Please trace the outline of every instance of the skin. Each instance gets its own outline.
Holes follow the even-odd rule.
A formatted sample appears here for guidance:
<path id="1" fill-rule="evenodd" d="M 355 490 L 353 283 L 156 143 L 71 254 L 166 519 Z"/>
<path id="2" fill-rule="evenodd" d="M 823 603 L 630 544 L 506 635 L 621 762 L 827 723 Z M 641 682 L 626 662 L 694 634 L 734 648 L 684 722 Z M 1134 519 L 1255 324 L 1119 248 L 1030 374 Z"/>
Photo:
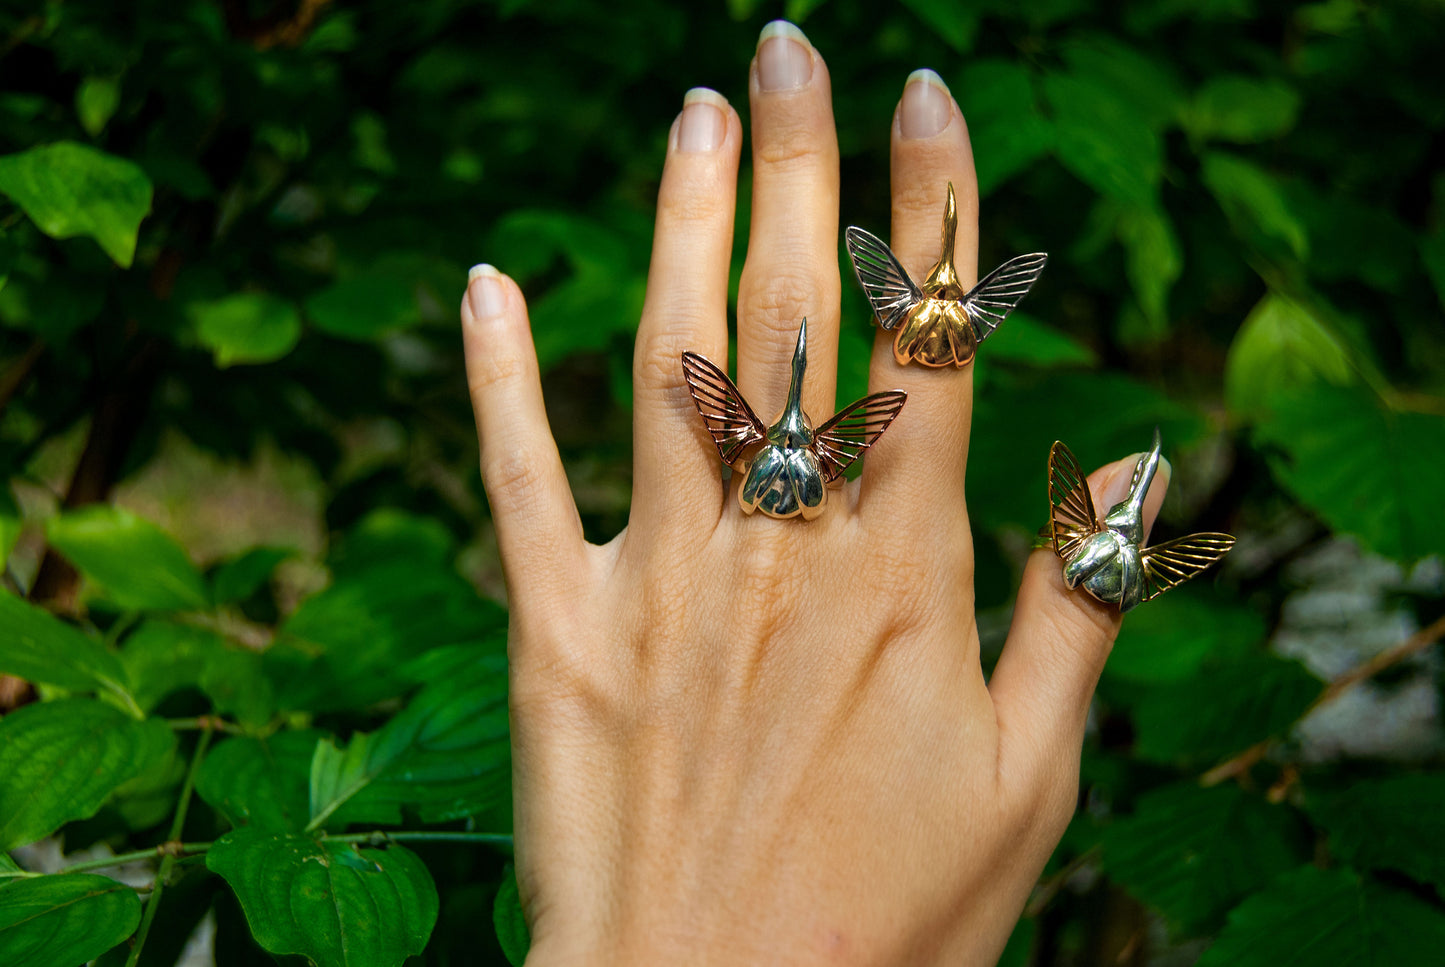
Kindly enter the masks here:
<path id="1" fill-rule="evenodd" d="M 649 284 L 635 349 L 634 491 L 628 528 L 604 546 L 586 544 L 545 414 L 523 295 L 506 276 L 478 273 L 462 305 L 465 352 L 481 447 L 481 464 L 508 582 L 517 866 L 534 943 L 528 964 L 992 964 L 1074 809 L 1086 708 L 1119 624 L 1118 610 L 1063 587 L 1060 561 L 1044 550 L 1028 559 L 1006 648 L 987 684 L 980 667 L 964 478 L 972 404 L 972 370 L 896 365 L 888 332 L 875 341 L 870 390 L 906 389 L 909 403 L 848 483 L 813 522 L 746 516 L 720 482 L 719 462 L 685 387 L 678 356 L 686 349 L 726 359 L 728 264 L 743 127 L 731 107 L 692 103 L 674 124 L 662 176 Z M 799 318 L 809 317 L 808 413 L 833 412 L 839 307 L 839 167 L 827 69 L 819 53 L 800 43 L 791 89 L 765 90 L 780 49 L 763 50 L 751 63 L 752 228 L 738 302 L 738 387 L 761 412 L 782 407 Z M 966 122 L 950 97 L 918 113 L 919 92 L 906 90 L 892 128 L 892 246 L 909 271 L 921 275 L 940 255 L 938 223 L 947 181 L 958 191 L 957 273 L 966 287 L 977 277 L 977 192 Z M 1095 507 L 1111 507 L 1126 494 L 1136 458 L 1128 456 L 1089 477 Z M 1146 527 L 1162 502 L 1168 472 L 1163 466 L 1145 504 Z M 1044 453 L 1035 485 L 1045 513 Z"/>

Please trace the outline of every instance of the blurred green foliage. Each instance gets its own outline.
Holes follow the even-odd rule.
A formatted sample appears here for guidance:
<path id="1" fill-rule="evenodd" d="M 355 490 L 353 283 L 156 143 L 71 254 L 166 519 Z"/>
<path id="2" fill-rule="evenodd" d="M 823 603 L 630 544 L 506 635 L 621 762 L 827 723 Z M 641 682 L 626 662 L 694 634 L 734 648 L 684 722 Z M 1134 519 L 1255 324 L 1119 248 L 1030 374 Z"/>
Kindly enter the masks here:
<path id="1" fill-rule="evenodd" d="M 984 266 L 1024 250 L 1053 253 L 1042 283 L 981 354 L 969 480 L 986 661 L 996 657 L 1026 539 L 1041 517 L 1048 444 L 1063 438 L 1089 467 L 1142 448 L 1159 424 L 1176 471 L 1161 530 L 1230 530 L 1241 542 L 1223 569 L 1130 615 L 1094 707 L 1078 812 L 1004 957 L 1009 965 L 1431 963 L 1445 940 L 1439 661 L 1445 382 L 1445 9 L 1426 0 L 1002 2 L 548 0 L 8 2 L 0 4 L 0 486 L 0 670 L 32 682 L 41 700 L 0 721 L 0 845 L 9 850 L 61 830 L 67 852 L 102 843 L 123 854 L 178 840 L 202 845 L 163 862 L 143 920 L 133 889 L 85 871 L 34 877 L 0 852 L 0 960 L 172 964 L 196 924 L 210 913 L 222 966 L 301 954 L 319 964 L 516 963 L 528 941 L 506 855 L 510 822 L 502 607 L 500 585 L 460 362 L 455 309 L 471 262 L 492 261 L 525 285 L 556 431 L 590 537 L 608 539 L 627 519 L 630 341 L 645 289 L 652 206 L 667 131 L 688 86 L 714 86 L 746 114 L 746 61 L 764 21 L 797 20 L 830 63 L 842 157 L 843 221 L 887 234 L 889 121 L 907 73 L 924 64 L 941 72 L 967 115 L 981 184 Z M 839 398 L 863 394 L 871 335 L 861 294 L 845 285 Z M 1420 728 L 1373 744 L 1321 739 L 1319 720 L 1368 694 L 1347 733 L 1414 713 Z M 167 529 L 135 511 L 166 469 L 187 462 L 222 471 L 180 482 Z M 280 462 L 279 481 L 238 503 L 227 482 Z M 315 924 L 370 932 L 361 955 Z M 301 509 L 258 526 L 248 508 L 276 503 Z M 749 226 L 745 191 L 738 215 L 736 276 Z"/>

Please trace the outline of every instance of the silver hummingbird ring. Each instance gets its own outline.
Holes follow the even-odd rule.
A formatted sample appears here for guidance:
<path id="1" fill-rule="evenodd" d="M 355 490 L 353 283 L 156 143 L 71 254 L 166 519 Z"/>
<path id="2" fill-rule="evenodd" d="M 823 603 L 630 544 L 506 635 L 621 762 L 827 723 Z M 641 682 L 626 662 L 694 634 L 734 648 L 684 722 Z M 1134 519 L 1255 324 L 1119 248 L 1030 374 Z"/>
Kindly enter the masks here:
<path id="1" fill-rule="evenodd" d="M 816 430 L 801 406 L 801 394 L 806 365 L 807 318 L 800 324 L 787 400 L 780 414 L 765 428 L 725 371 L 695 352 L 682 353 L 684 375 L 694 401 L 723 463 L 744 476 L 737 497 L 745 514 L 760 510 L 767 516 L 781 519 L 799 516 L 808 521 L 822 514 L 830 485 L 840 485 L 843 473 L 880 437 L 900 411 L 907 397 L 901 390 L 875 393 L 847 406 Z"/>
<path id="2" fill-rule="evenodd" d="M 1080 586 L 1099 601 L 1119 606 L 1121 614 L 1186 581 L 1222 557 L 1236 542 L 1232 536 L 1220 533 L 1198 533 L 1156 545 L 1143 547 L 1143 503 L 1157 470 L 1161 452 L 1161 438 L 1156 427 L 1152 448 L 1136 464 L 1128 495 L 1099 521 L 1085 475 L 1077 461 L 1063 442 L 1054 442 L 1049 459 L 1050 519 L 1048 525 L 1048 543 L 1063 562 L 1064 583 L 1070 590 Z"/>

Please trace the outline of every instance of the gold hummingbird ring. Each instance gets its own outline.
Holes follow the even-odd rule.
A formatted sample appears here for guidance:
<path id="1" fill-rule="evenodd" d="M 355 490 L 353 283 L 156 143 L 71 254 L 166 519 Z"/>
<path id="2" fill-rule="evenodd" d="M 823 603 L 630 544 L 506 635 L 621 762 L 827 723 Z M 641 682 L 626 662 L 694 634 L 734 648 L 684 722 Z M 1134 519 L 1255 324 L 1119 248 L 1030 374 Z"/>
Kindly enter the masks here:
<path id="1" fill-rule="evenodd" d="M 1071 589 L 1081 587 L 1099 601 L 1118 605 L 1122 613 L 1186 581 L 1222 557 L 1236 542 L 1232 536 L 1220 533 L 1199 533 L 1143 548 L 1143 505 L 1161 456 L 1161 439 L 1156 427 L 1152 448 L 1136 464 L 1128 495 L 1099 521 L 1085 475 L 1074 456 L 1062 442 L 1054 442 L 1049 456 L 1049 545 L 1063 562 L 1064 583 Z"/>
<path id="2" fill-rule="evenodd" d="M 926 367 L 965 366 L 973 359 L 978 344 L 988 337 L 1027 294 L 1047 263 L 1047 253 L 1036 253 L 1015 257 L 997 268 L 966 293 L 952 263 L 958 222 L 953 186 L 949 182 L 942 229 L 942 254 L 921 285 L 915 283 L 886 243 L 857 226 L 845 229 L 846 245 L 858 279 L 874 311 L 877 324 L 886 331 L 897 330 L 893 348 L 896 361 L 901 365 L 915 360 Z"/>
<path id="3" fill-rule="evenodd" d="M 815 430 L 800 403 L 806 364 L 807 318 L 800 325 L 787 400 L 782 410 L 770 426 L 763 426 L 725 371 L 695 352 L 683 352 L 682 364 L 688 388 L 723 463 L 744 476 L 737 497 L 745 514 L 760 510 L 767 516 L 781 519 L 799 516 L 808 521 L 818 516 L 825 507 L 829 486 L 840 485 L 843 473 L 880 437 L 902 408 L 907 396 L 903 391 L 879 392 L 852 403 Z"/>

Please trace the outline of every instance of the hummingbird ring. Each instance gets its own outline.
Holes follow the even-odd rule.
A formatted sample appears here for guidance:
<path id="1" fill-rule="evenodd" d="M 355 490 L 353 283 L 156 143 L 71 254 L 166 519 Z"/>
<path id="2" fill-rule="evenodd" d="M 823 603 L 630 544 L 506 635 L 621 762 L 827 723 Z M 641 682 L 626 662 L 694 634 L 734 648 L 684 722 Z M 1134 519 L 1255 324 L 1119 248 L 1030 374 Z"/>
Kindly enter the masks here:
<path id="1" fill-rule="evenodd" d="M 858 279 L 874 311 L 878 325 L 887 332 L 897 329 L 893 350 L 899 365 L 915 360 L 926 367 L 965 366 L 973 359 L 977 345 L 990 335 L 1026 295 L 1046 265 L 1047 253 L 1034 253 L 1015 257 L 994 270 L 966 293 L 953 266 L 957 218 L 953 186 L 949 182 L 943 222 L 941 256 L 920 286 L 913 281 L 889 247 L 880 239 L 856 226 L 845 229 L 846 245 Z"/>
<path id="2" fill-rule="evenodd" d="M 1138 460 L 1127 497 L 1110 509 L 1101 523 L 1097 518 L 1087 481 L 1075 457 L 1061 441 L 1052 445 L 1049 461 L 1050 520 L 1047 525 L 1049 544 L 1062 562 L 1065 585 L 1071 589 L 1081 586 L 1100 602 L 1118 604 L 1121 614 L 1186 581 L 1222 557 L 1236 542 L 1232 536 L 1220 533 L 1199 533 L 1143 548 L 1143 504 L 1160 460 L 1161 440 L 1156 427 L 1152 449 Z"/>
<path id="3" fill-rule="evenodd" d="M 801 323 L 792 363 L 792 373 L 786 404 L 770 426 L 764 426 L 724 371 L 697 353 L 683 352 L 682 365 L 689 390 L 724 464 L 745 475 L 737 496 L 745 514 L 759 510 L 774 519 L 800 516 L 809 521 L 823 512 L 829 486 L 839 482 L 843 474 L 882 434 L 901 410 L 907 395 L 900 390 L 873 394 L 847 406 L 816 430 L 801 407 L 801 394 L 806 365 L 807 318 Z"/>

